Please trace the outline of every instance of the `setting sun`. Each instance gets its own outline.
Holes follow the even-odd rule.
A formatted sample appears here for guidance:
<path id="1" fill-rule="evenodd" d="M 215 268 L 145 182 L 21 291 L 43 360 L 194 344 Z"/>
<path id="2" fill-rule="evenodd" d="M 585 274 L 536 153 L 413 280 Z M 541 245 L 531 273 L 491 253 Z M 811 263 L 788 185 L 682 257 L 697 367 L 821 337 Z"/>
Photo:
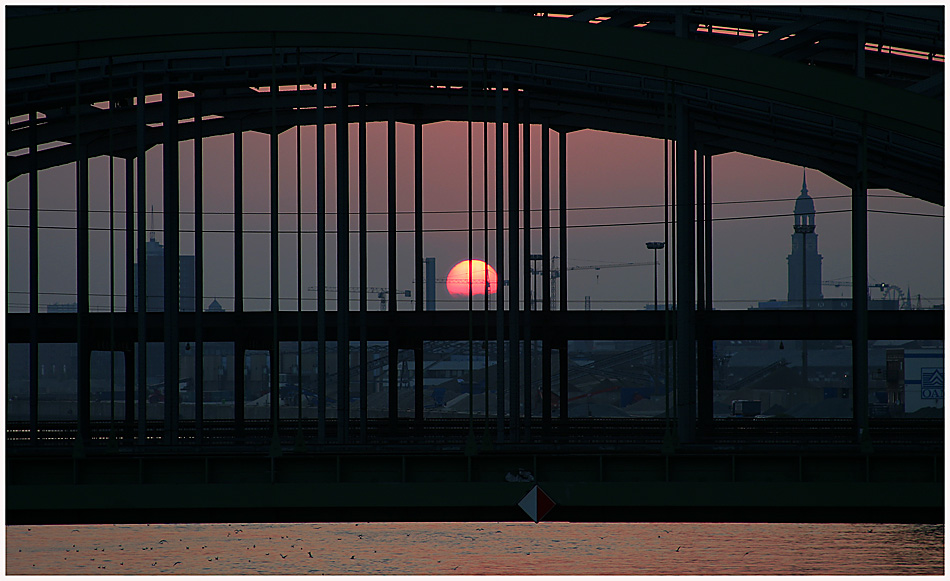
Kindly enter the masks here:
<path id="1" fill-rule="evenodd" d="M 454 296 L 468 296 L 469 290 L 469 277 L 471 272 L 471 291 L 473 295 L 480 295 L 485 294 L 485 287 L 486 269 L 488 280 L 488 293 L 493 294 L 497 292 L 497 274 L 491 266 L 480 260 L 473 260 L 469 261 L 461 261 L 452 268 L 447 277 L 446 286 L 449 293 Z"/>

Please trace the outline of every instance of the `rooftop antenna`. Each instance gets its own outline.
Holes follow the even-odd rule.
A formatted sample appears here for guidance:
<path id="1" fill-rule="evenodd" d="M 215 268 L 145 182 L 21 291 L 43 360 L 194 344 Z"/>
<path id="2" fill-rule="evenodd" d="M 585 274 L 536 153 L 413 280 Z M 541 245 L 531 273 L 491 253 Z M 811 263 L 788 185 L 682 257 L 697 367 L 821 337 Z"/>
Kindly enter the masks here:
<path id="1" fill-rule="evenodd" d="M 150 241 L 155 241 L 154 224 L 154 204 L 152 204 L 150 211 L 150 231 L 149 233 L 150 237 Z"/>

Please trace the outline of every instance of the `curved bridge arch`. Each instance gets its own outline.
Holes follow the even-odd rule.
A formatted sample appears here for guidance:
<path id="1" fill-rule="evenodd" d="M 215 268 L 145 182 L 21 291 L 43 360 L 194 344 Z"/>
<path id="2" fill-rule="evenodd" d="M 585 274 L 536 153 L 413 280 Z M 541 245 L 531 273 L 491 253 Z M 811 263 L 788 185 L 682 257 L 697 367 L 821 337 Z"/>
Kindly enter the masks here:
<path id="1" fill-rule="evenodd" d="M 465 86 L 469 77 L 478 85 L 484 71 L 492 79 L 528 91 L 536 118 L 566 131 L 588 127 L 661 138 L 672 125 L 663 121 L 673 101 L 686 103 L 697 143 L 711 153 L 737 151 L 817 169 L 847 184 L 852 181 L 862 127 L 867 128 L 868 187 L 890 189 L 943 204 L 943 101 L 835 72 L 734 49 L 638 31 L 586 26 L 556 20 L 461 9 L 396 7 L 275 8 L 153 7 L 149 8 L 110 8 L 20 18 L 8 32 L 8 117 L 29 113 L 31 107 L 67 110 L 75 105 L 77 73 L 86 103 L 108 100 L 106 78 L 111 77 L 115 99 L 131 101 L 137 75 L 143 74 L 147 94 L 160 93 L 168 82 L 184 91 L 205 87 L 222 95 L 206 97 L 206 113 L 229 109 L 246 130 L 270 130 L 270 96 L 252 94 L 247 85 L 270 85 L 272 71 L 281 85 L 294 83 L 298 46 L 305 80 L 319 67 L 329 79 L 345 79 L 366 89 L 371 119 L 386 119 L 394 109 L 400 120 L 423 122 L 466 119 L 467 101 L 460 92 L 431 87 Z M 74 114 L 66 114 L 58 131 L 52 119 L 38 129 L 50 141 L 69 142 L 75 137 Z M 94 133 L 106 127 L 106 112 L 86 109 L 81 116 L 95 155 Z M 8 153 L 28 146 L 25 123 L 8 127 Z M 52 149 L 40 154 L 40 168 L 67 163 L 72 152 Z M 26 159 L 9 158 L 8 179 L 28 171 Z M 118 134 L 116 151 L 128 157 L 134 137 Z M 233 132 L 233 120 L 207 124 L 211 132 Z M 294 100 L 287 97 L 278 108 L 293 107 Z M 187 100 L 182 100 L 181 117 L 188 116 Z M 147 143 L 160 142 L 159 129 Z"/>

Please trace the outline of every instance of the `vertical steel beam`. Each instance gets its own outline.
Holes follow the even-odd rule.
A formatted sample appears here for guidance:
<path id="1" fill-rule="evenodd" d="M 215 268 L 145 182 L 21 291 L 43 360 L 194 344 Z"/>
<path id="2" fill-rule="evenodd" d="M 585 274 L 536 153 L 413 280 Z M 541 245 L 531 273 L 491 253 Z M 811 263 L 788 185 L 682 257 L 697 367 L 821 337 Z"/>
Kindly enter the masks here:
<path id="1" fill-rule="evenodd" d="M 503 83 L 499 78 L 495 90 L 495 131 L 496 151 L 495 174 L 496 198 L 495 202 L 496 214 L 495 224 L 496 228 L 496 271 L 497 275 L 496 324 L 496 334 L 497 422 L 496 422 L 498 442 L 504 441 L 505 410 L 504 393 L 505 382 L 504 365 L 505 354 L 504 299 L 505 287 L 503 281 L 505 277 L 504 258 L 504 140 L 503 97 Z"/>
<path id="2" fill-rule="evenodd" d="M 568 277 L 567 260 L 568 256 L 567 249 L 567 142 L 567 132 L 562 130 L 559 134 L 559 211 L 559 265 L 560 291 L 559 310 L 565 313 L 568 309 Z"/>
<path id="3" fill-rule="evenodd" d="M 277 426 L 278 426 L 280 409 L 279 375 L 280 367 L 280 347 L 278 331 L 278 324 L 280 309 L 279 277 L 279 147 L 277 127 L 276 123 L 278 86 L 276 78 L 276 49 L 272 53 L 272 75 L 270 91 L 271 101 L 271 125 L 269 139 L 270 162 L 269 166 L 270 180 L 270 300 L 272 319 L 272 332 L 270 354 L 270 415 L 275 444 L 279 445 Z"/>
<path id="4" fill-rule="evenodd" d="M 305 450 L 303 430 L 303 365 L 303 301 L 302 296 L 304 289 L 302 274 L 303 251 L 302 244 L 302 169 L 301 152 L 302 142 L 301 137 L 302 113 L 305 103 L 301 86 L 300 47 L 298 46 L 296 52 L 296 111 L 294 116 L 295 144 L 295 158 L 296 212 L 297 216 L 296 229 L 296 246 L 297 265 L 296 280 L 297 310 L 296 314 L 297 334 L 296 366 L 297 370 L 296 379 L 297 388 L 296 392 L 298 417 L 297 430 L 295 441 L 295 451 Z"/>
<path id="5" fill-rule="evenodd" d="M 559 170 L 559 255 L 560 294 L 559 309 L 563 315 L 568 311 L 567 258 L 568 254 L 567 249 L 567 132 L 562 130 L 559 134 L 559 154 L 558 158 Z M 560 341 L 559 348 L 559 418 L 563 425 L 562 429 L 566 429 L 566 423 L 568 419 L 568 343 L 565 339 Z"/>
<path id="6" fill-rule="evenodd" d="M 203 367 L 204 348 L 203 333 L 203 304 L 204 288 L 203 284 L 204 262 L 203 223 L 203 151 L 201 90 L 196 88 L 193 99 L 195 111 L 194 122 L 194 188 L 195 220 L 195 311 L 194 315 L 195 335 L 194 367 L 195 379 L 195 410 L 196 442 L 201 445 L 203 433 L 204 374 Z"/>
<path id="7" fill-rule="evenodd" d="M 483 340 L 484 362 L 483 372 L 484 394 L 484 422 L 483 445 L 487 447 L 491 445 L 490 426 L 490 392 L 489 385 L 490 349 L 490 334 L 489 329 L 491 324 L 490 305 L 491 292 L 488 265 L 490 258 L 490 233 L 489 222 L 490 212 L 489 183 L 489 135 L 488 124 L 490 116 L 489 110 L 491 105 L 490 86 L 487 69 L 487 60 L 482 58 L 483 66 L 484 94 L 483 107 L 482 143 L 483 242 L 485 266 L 484 271 L 485 284 L 483 308 L 484 320 L 484 336 Z"/>
<path id="8" fill-rule="evenodd" d="M 414 233 L 415 257 L 416 300 L 415 309 L 417 313 L 422 312 L 424 307 L 423 301 L 425 297 L 423 268 L 424 264 L 423 229 L 423 129 L 422 123 L 415 123 L 414 128 Z M 423 344 L 420 340 L 418 345 L 414 347 L 415 370 L 414 375 L 414 410 L 416 424 L 421 430 L 423 419 L 424 357 Z"/>
<path id="9" fill-rule="evenodd" d="M 696 232 L 696 255 L 697 271 L 696 280 L 698 309 L 705 313 L 712 308 L 706 300 L 710 290 L 706 288 L 709 265 L 706 243 L 709 235 L 708 229 L 710 225 L 706 218 L 709 208 L 707 184 L 707 157 L 699 147 L 696 151 L 696 189 L 697 209 Z M 699 427 L 702 434 L 706 435 L 711 428 L 713 413 L 713 365 L 712 338 L 709 332 L 708 318 L 704 316 L 697 322 L 697 361 L 698 371 L 697 394 L 697 411 Z"/>
<path id="10" fill-rule="evenodd" d="M 89 266 L 89 179 L 88 152 L 83 144 L 79 148 L 81 152 L 77 160 L 79 180 L 78 187 L 77 260 L 77 297 L 78 301 L 77 324 L 78 388 L 78 438 L 86 443 L 89 437 L 90 391 L 90 363 L 91 349 L 88 341 L 89 329 L 89 281 L 90 277 Z"/>
<path id="11" fill-rule="evenodd" d="M 135 352 L 134 347 L 123 349 L 124 365 L 125 398 L 123 438 L 129 444 L 133 443 L 135 435 L 134 431 L 135 429 L 135 381 L 136 377 L 135 358 Z"/>
<path id="12" fill-rule="evenodd" d="M 856 428 L 858 442 L 864 447 L 869 446 L 870 439 L 868 431 L 868 296 L 866 291 L 868 274 L 867 241 L 867 119 L 863 120 L 860 141 L 857 145 L 857 162 L 856 173 L 852 190 L 852 266 L 854 331 L 852 341 L 852 390 L 853 416 Z"/>
<path id="13" fill-rule="evenodd" d="M 508 271 L 509 289 L 508 295 L 509 337 L 508 347 L 509 355 L 509 397 L 510 419 L 510 439 L 517 443 L 520 439 L 520 364 L 520 343 L 519 314 L 520 310 L 519 281 L 521 274 L 519 267 L 519 219 L 520 215 L 519 178 L 519 111 L 518 92 L 515 87 L 509 87 L 508 136 L 508 233 L 509 267 Z"/>
<path id="14" fill-rule="evenodd" d="M 359 149 L 358 153 L 359 173 L 359 264 L 360 290 L 359 339 L 360 380 L 359 384 L 360 396 L 360 425 L 359 439 L 360 443 L 366 443 L 367 433 L 368 364 L 367 339 L 367 258 L 368 251 L 367 240 L 367 159 L 366 126 L 367 120 L 366 111 L 365 92 L 361 90 L 359 94 Z"/>
<path id="15" fill-rule="evenodd" d="M 30 333 L 29 356 L 30 365 L 29 386 L 29 417 L 31 441 L 36 442 L 38 435 L 38 411 L 39 373 L 40 369 L 38 348 L 39 298 L 38 234 L 39 230 L 38 219 L 38 139 L 37 130 L 38 120 L 36 112 L 30 112 L 29 144 L 29 285 Z"/>
<path id="16" fill-rule="evenodd" d="M 695 358 L 696 354 L 695 337 L 695 249 L 694 231 L 695 207 L 693 151 L 686 107 L 682 102 L 676 105 L 676 184 L 677 200 L 676 204 L 677 218 L 677 270 L 678 275 L 677 302 L 677 319 L 676 368 L 678 397 L 676 403 L 679 441 L 684 444 L 695 440 L 696 390 Z"/>
<path id="17" fill-rule="evenodd" d="M 137 301 L 138 355 L 137 367 L 138 371 L 138 436 L 140 445 L 146 444 L 147 396 L 147 357 L 146 314 L 147 310 L 146 249 L 146 193 L 145 106 L 144 73 L 139 73 L 137 81 L 136 113 L 137 149 L 136 158 L 137 200 L 138 210 L 137 255 L 138 297 Z"/>
<path id="18" fill-rule="evenodd" d="M 126 260 L 126 312 L 130 314 L 135 313 L 135 210 L 135 160 L 132 156 L 125 159 L 125 192 L 126 196 L 125 203 L 125 212 L 126 222 L 125 226 L 126 246 L 125 254 Z"/>
<path id="19" fill-rule="evenodd" d="M 398 329 L 396 320 L 397 304 L 397 232 L 396 177 L 396 132 L 395 113 L 390 109 L 387 128 L 387 218 L 388 275 L 389 301 L 388 305 L 389 319 L 388 362 L 388 414 L 391 430 L 395 430 L 398 419 Z"/>
<path id="20" fill-rule="evenodd" d="M 325 84 L 322 70 L 318 69 L 316 79 L 316 111 L 315 142 L 317 238 L 316 245 L 317 305 L 317 375 L 318 397 L 318 444 L 326 443 L 326 402 L 327 394 L 326 337 L 327 325 L 326 302 L 326 171 L 325 146 L 326 142 L 325 127 Z"/>
<path id="21" fill-rule="evenodd" d="M 164 260 L 164 318 L 165 370 L 164 379 L 165 441 L 170 444 L 177 442 L 177 434 L 179 410 L 178 384 L 179 372 L 179 338 L 178 325 L 179 303 L 179 157 L 178 130 L 178 90 L 166 81 L 163 92 L 163 206 Z"/>
<path id="22" fill-rule="evenodd" d="M 348 328 L 349 306 L 349 185 L 349 158 L 347 82 L 341 78 L 337 83 L 337 116 L 336 132 L 337 188 L 337 285 L 339 289 L 337 305 L 337 349 L 338 353 L 337 370 L 338 385 L 337 396 L 338 441 L 345 444 L 348 439 L 349 396 L 350 379 L 349 374 L 349 335 Z"/>
<path id="23" fill-rule="evenodd" d="M 135 161 L 133 157 L 128 157 L 125 164 L 126 224 L 126 250 L 125 254 L 126 270 L 126 312 L 131 315 L 135 312 L 135 239 L 135 196 Z M 130 442 L 134 439 L 135 397 L 135 349 L 130 347 L 123 350 L 124 355 L 125 373 L 125 426 L 126 436 Z"/>
<path id="24" fill-rule="evenodd" d="M 704 287 L 705 279 L 705 252 L 704 248 L 705 238 L 705 190 L 705 171 L 704 164 L 705 158 L 700 145 L 695 150 L 695 165 L 696 171 L 695 189 L 696 211 L 695 229 L 696 291 L 696 302 L 697 310 L 705 310 L 705 291 Z"/>
<path id="25" fill-rule="evenodd" d="M 550 323 L 551 317 L 551 295 L 549 282 L 551 278 L 550 209 L 550 130 L 547 122 L 542 122 L 541 127 L 541 178 L 542 236 L 541 240 L 542 248 L 542 304 L 543 318 L 545 325 L 545 333 L 542 340 L 542 362 L 541 366 L 542 392 L 542 431 L 545 437 L 549 435 L 551 424 L 551 353 L 552 343 L 550 337 L 552 327 Z"/>
<path id="26" fill-rule="evenodd" d="M 90 363 L 87 343 L 89 302 L 89 202 L 88 153 L 83 142 L 82 128 L 80 114 L 80 96 L 79 63 L 78 58 L 76 62 L 75 127 L 75 147 L 77 214 L 77 262 L 77 352 L 78 366 L 77 397 L 77 444 L 81 446 L 88 440 L 90 387 Z"/>
<path id="27" fill-rule="evenodd" d="M 415 311 L 420 312 L 424 310 L 424 300 L 426 299 L 424 289 L 424 276 L 423 221 L 423 191 L 422 158 L 423 154 L 422 135 L 422 124 L 417 122 L 414 126 L 414 253 L 415 257 L 414 272 L 416 286 L 415 290 L 416 296 Z"/>
<path id="28" fill-rule="evenodd" d="M 469 362 L 467 380 L 468 388 L 469 432 L 466 444 L 466 455 L 473 455 L 477 449 L 474 442 L 474 339 L 474 295 L 472 286 L 474 282 L 473 262 L 474 250 L 473 230 L 474 226 L 474 186 L 472 96 L 472 72 L 473 62 L 471 53 L 469 53 L 468 76 L 466 86 L 467 111 L 466 120 L 466 144 L 468 191 L 468 234 L 467 238 L 468 246 L 467 256 L 468 260 L 468 353 Z"/>
<path id="29" fill-rule="evenodd" d="M 704 169 L 705 185 L 704 189 L 705 195 L 705 226 L 704 230 L 705 238 L 705 290 L 706 294 L 705 303 L 707 309 L 713 310 L 713 291 L 712 287 L 713 265 L 712 240 L 713 217 L 712 216 L 713 199 L 712 178 L 713 168 L 712 164 L 713 156 L 708 154 L 705 156 Z"/>
<path id="30" fill-rule="evenodd" d="M 534 307 L 532 299 L 532 269 L 531 252 L 532 248 L 531 215 L 531 142 L 530 135 L 531 129 L 528 98 L 525 94 L 522 105 L 522 125 L 523 229 L 523 252 L 522 256 L 524 325 L 523 326 L 524 350 L 523 395 L 525 436 L 530 440 L 532 405 L 532 357 L 531 314 Z"/>
<path id="31" fill-rule="evenodd" d="M 234 216 L 234 293 L 235 331 L 234 354 L 234 414 L 236 429 L 239 435 L 243 434 L 245 395 L 245 376 L 244 353 L 245 348 L 241 326 L 243 317 L 243 201 L 243 130 L 240 126 L 234 134 L 233 142 L 234 198 L 233 206 Z"/>
<path id="32" fill-rule="evenodd" d="M 118 442 L 115 427 L 115 359 L 116 346 L 115 337 L 115 234 L 115 183 L 114 126 L 114 118 L 115 100 L 113 96 L 112 69 L 112 61 L 111 56 L 109 60 L 108 99 L 109 104 L 108 117 L 108 128 L 109 194 L 109 297 L 110 302 L 109 313 L 109 340 L 110 392 L 110 446 L 117 446 Z"/>

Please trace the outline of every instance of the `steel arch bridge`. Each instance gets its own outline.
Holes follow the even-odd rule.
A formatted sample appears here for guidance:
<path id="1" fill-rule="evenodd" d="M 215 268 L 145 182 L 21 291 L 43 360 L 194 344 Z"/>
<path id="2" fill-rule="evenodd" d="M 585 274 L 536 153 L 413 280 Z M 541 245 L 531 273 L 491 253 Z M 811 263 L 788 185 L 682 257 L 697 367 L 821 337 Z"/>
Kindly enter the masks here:
<path id="1" fill-rule="evenodd" d="M 643 454 L 692 449 L 700 459 L 682 461 L 686 475 L 702 468 L 717 445 L 769 446 L 752 425 L 744 439 L 712 418 L 712 340 L 719 338 L 849 339 L 853 345 L 854 385 L 866 385 L 868 338 L 942 338 L 942 315 L 933 311 L 868 312 L 867 298 L 856 292 L 853 311 L 723 312 L 712 311 L 711 173 L 716 154 L 739 152 L 816 169 L 852 188 L 853 278 L 867 279 L 867 189 L 885 188 L 943 205 L 943 17 L 942 8 L 630 8 L 200 7 L 117 8 L 7 8 L 7 180 L 26 175 L 30 185 L 30 312 L 7 314 L 8 343 L 30 344 L 30 421 L 8 424 L 8 450 L 22 450 L 13 466 L 26 515 L 36 518 L 51 505 L 25 491 L 68 459 L 37 461 L 37 451 L 76 441 L 80 464 L 95 472 L 97 447 L 118 446 L 138 462 L 141 485 L 142 454 L 176 454 L 214 444 L 248 457 L 240 469 L 256 474 L 260 442 L 271 457 L 271 482 L 281 481 L 272 459 L 285 453 L 336 454 L 336 485 L 346 488 L 348 451 L 371 449 L 390 456 L 462 443 L 474 455 L 471 425 L 451 426 L 423 420 L 421 374 L 416 374 L 414 418 L 398 417 L 395 366 L 390 366 L 389 418 L 367 418 L 365 373 L 360 380 L 360 410 L 338 406 L 336 418 L 328 417 L 327 342 L 359 341 L 363 368 L 367 341 L 388 341 L 390 362 L 408 348 L 420 369 L 426 340 L 494 341 L 497 397 L 491 435 L 486 414 L 485 444 L 543 466 L 541 474 L 571 472 L 544 454 L 599 441 L 604 425 L 583 426 L 552 407 L 551 353 L 559 352 L 560 377 L 567 377 L 567 342 L 582 339 L 665 339 L 676 346 L 674 420 L 608 437 Z M 353 311 L 345 301 L 333 312 L 321 291 L 316 311 L 243 312 L 243 267 L 235 266 L 235 312 L 202 313 L 202 278 L 198 276 L 196 311 L 145 312 L 145 284 L 135 287 L 132 274 L 145 281 L 145 154 L 159 144 L 167 151 L 183 141 L 256 132 L 270 136 L 271 297 L 277 297 L 277 135 L 307 124 L 336 134 L 336 193 L 324 184 L 326 151 L 317 147 L 318 234 L 327 232 L 326 201 L 361 214 L 361 226 L 352 232 L 346 219 L 336 224 L 338 258 L 349 256 L 349 233 L 359 235 L 359 273 L 351 273 L 344 259 L 334 276 L 341 289 L 357 278 L 366 287 L 365 205 L 349 208 L 350 182 L 365 196 L 365 148 L 359 148 L 360 170 L 350 175 L 348 123 L 387 122 L 390 209 L 395 199 L 395 125 L 408 123 L 415 128 L 415 294 L 423 297 L 422 125 L 445 120 L 495 123 L 495 261 L 510 285 L 487 318 L 474 322 L 467 312 L 413 311 L 368 312 L 365 300 Z M 562 272 L 558 310 L 545 286 L 543 309 L 529 309 L 531 246 L 518 230 L 530 230 L 530 166 L 503 152 L 530 151 L 530 125 L 541 125 L 543 152 L 551 139 L 559 146 L 559 183 L 541 185 L 542 212 L 547 218 L 556 195 L 562 224 L 566 223 L 566 142 L 573 131 L 587 128 L 663 139 L 675 144 L 671 176 L 675 182 L 675 311 L 586 313 L 567 311 L 567 275 Z M 230 424 L 218 426 L 197 405 L 194 420 L 181 418 L 177 392 L 168 390 L 160 422 L 147 421 L 145 365 L 126 365 L 126 408 L 119 427 L 90 420 L 90 355 L 94 349 L 124 353 L 127 361 L 144 361 L 148 342 L 162 342 L 166 353 L 177 353 L 181 344 L 232 341 L 236 353 L 263 348 L 277 361 L 279 341 L 318 341 L 320 412 L 316 423 L 282 421 L 278 396 L 270 399 L 269 421 L 254 423 L 237 404 Z M 77 246 L 77 314 L 40 314 L 37 243 L 39 172 L 72 163 L 76 168 Z M 90 313 L 89 159 L 102 156 L 126 164 L 126 226 L 125 311 Z M 857 463 L 872 446 L 923 454 L 913 470 L 929 486 L 940 486 L 942 467 L 930 457 L 943 443 L 931 434 L 902 445 L 902 428 L 868 421 L 867 390 L 855 389 L 853 419 L 817 446 L 830 446 Z M 38 411 L 38 345 L 57 342 L 77 344 L 79 372 L 76 422 L 43 422 Z M 178 159 L 162 159 L 165 271 L 175 271 L 182 223 Z M 542 342 L 541 416 L 532 416 L 532 351 L 520 349 L 519 341 Z M 872 472 L 900 473 L 896 458 L 883 457 L 847 476 L 873 488 Z M 550 264 L 552 240 L 567 257 L 566 229 L 552 227 L 548 218 L 541 224 L 544 264 Z M 337 398 L 350 399 L 349 354 L 338 349 Z M 734 458 L 732 472 L 717 464 L 732 503 L 741 503 Z M 427 478 L 434 466 L 406 469 L 406 459 L 388 482 Z M 388 227 L 390 292 L 395 292 L 395 210 Z M 178 284 L 165 276 L 164 304 L 181 304 Z M 669 458 L 662 469 L 643 460 L 660 485 L 671 482 Z M 470 459 L 452 468 L 472 482 L 481 465 Z M 211 467 L 205 458 L 203 482 L 217 482 L 230 469 Z M 89 485 L 97 479 L 74 467 L 71 484 Z M 235 163 L 235 207 L 244 197 L 239 163 Z M 798 484 L 831 465 L 804 469 L 799 457 Z M 178 357 L 166 357 L 164 376 L 179 376 Z M 277 364 L 268 376 L 271 395 L 280 393 Z M 201 238 L 202 208 L 196 201 L 196 240 Z M 244 399 L 243 379 L 235 377 L 235 401 Z M 855 501 L 855 510 L 874 502 L 870 492 Z M 612 480 L 599 459 L 598 483 Z M 235 265 L 242 264 L 244 245 L 235 243 Z M 198 273 L 204 266 L 200 242 L 195 250 Z M 326 288 L 328 271 L 322 266 L 317 287 Z M 770 470 L 743 456 L 758 475 Z M 542 175 L 550 175 L 551 160 L 542 155 Z M 333 470 L 319 461 L 302 471 Z M 109 465 L 121 475 L 133 465 Z M 242 159 L 239 139 L 235 139 L 235 160 Z M 202 370 L 195 385 L 201 402 Z"/>

